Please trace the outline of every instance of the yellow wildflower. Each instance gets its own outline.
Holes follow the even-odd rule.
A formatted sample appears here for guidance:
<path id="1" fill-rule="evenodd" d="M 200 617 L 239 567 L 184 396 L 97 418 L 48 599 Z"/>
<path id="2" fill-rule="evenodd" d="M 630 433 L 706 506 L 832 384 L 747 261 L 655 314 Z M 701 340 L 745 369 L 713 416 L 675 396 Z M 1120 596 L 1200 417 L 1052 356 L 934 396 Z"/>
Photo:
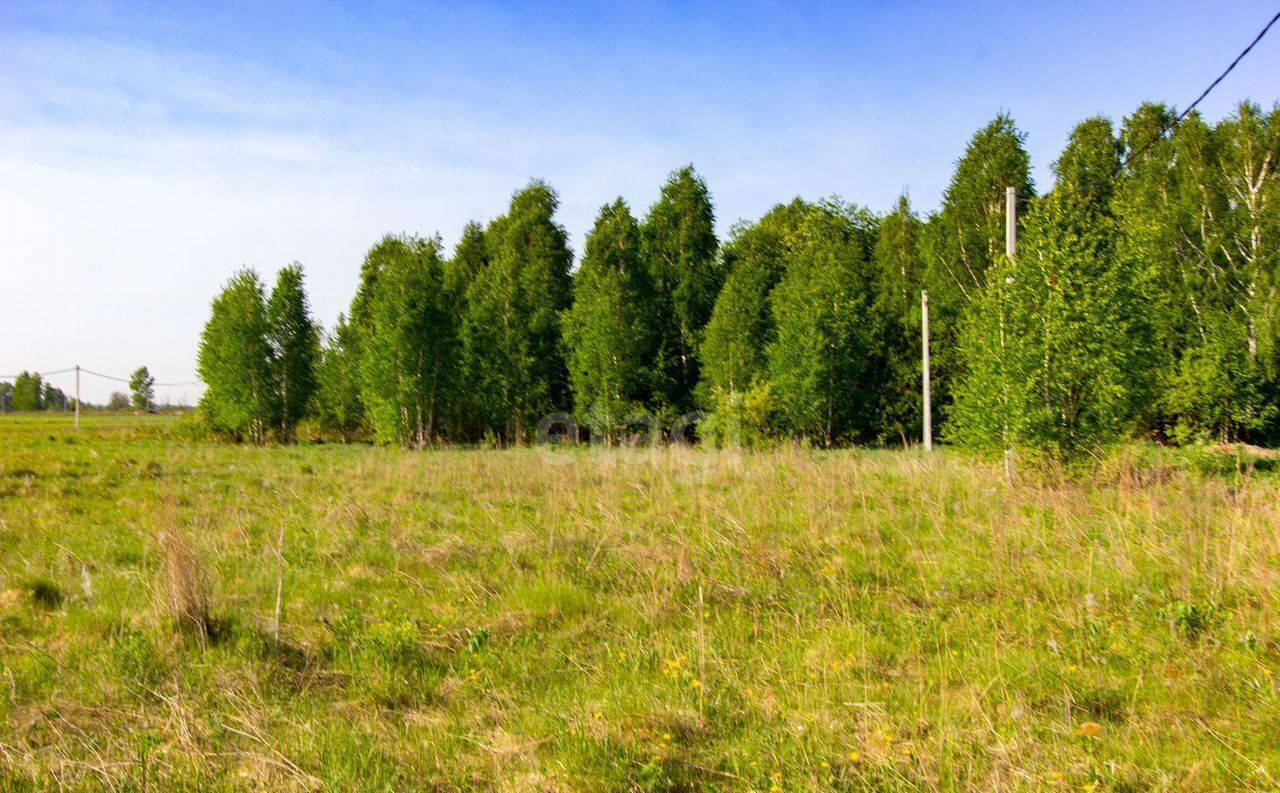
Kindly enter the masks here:
<path id="1" fill-rule="evenodd" d="M 1096 722 L 1085 722 L 1078 728 L 1077 735 L 1084 737 L 1098 737 L 1102 731 L 1102 726 Z"/>

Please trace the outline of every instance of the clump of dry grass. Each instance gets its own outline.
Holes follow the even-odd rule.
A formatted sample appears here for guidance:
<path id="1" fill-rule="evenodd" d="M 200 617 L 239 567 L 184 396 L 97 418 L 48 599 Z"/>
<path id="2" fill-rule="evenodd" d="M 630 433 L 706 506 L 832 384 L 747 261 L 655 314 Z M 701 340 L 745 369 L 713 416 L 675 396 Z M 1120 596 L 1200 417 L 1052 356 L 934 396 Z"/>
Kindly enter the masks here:
<path id="1" fill-rule="evenodd" d="M 156 538 L 162 561 L 164 593 L 163 606 L 166 614 L 183 634 L 197 637 L 202 643 L 209 638 L 212 624 L 208 578 L 205 564 L 193 548 L 185 530 L 178 521 L 171 518 L 165 521 Z"/>

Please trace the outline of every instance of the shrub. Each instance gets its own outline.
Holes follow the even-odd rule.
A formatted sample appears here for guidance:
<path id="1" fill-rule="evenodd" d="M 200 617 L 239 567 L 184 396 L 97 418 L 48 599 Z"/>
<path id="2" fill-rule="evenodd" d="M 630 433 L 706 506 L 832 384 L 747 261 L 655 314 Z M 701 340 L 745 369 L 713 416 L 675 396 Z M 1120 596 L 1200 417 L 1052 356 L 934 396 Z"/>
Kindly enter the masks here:
<path id="1" fill-rule="evenodd" d="M 705 439 L 719 447 L 737 447 L 760 448 L 771 444 L 770 428 L 775 409 L 772 387 L 769 383 L 760 383 L 744 391 L 727 391 L 716 389 L 712 398 L 712 411 L 709 417 L 699 424 L 699 432 Z"/>
<path id="2" fill-rule="evenodd" d="M 65 597 L 61 587 L 55 582 L 45 577 L 35 577 L 27 581 L 24 587 L 32 601 L 36 606 L 50 610 L 59 608 L 63 604 Z"/>
<path id="3" fill-rule="evenodd" d="M 1191 641 L 1196 641 L 1209 631 L 1219 621 L 1220 609 L 1216 603 L 1207 601 L 1197 601 L 1177 600 L 1167 605 L 1162 611 L 1162 616 L 1177 631 Z"/>

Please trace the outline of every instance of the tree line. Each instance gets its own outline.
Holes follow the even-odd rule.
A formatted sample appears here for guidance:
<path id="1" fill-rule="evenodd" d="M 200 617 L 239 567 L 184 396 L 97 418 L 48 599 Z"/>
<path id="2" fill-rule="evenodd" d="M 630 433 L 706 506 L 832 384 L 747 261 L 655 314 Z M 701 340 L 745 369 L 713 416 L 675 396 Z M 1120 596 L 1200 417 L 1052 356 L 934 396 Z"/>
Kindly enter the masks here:
<path id="1" fill-rule="evenodd" d="M 0 382 L 0 412 L 21 411 L 45 411 L 60 412 L 70 410 L 75 407 L 75 399 L 69 397 L 60 389 L 45 381 L 39 373 L 24 371 L 17 375 L 13 383 Z M 131 407 L 135 410 L 145 412 L 155 409 L 155 379 L 150 373 L 147 367 L 143 366 L 133 371 L 128 382 L 130 393 L 113 392 L 103 407 L 109 410 L 123 410 Z M 81 408 L 94 407 L 88 403 L 81 401 Z"/>
<path id="2" fill-rule="evenodd" d="M 0 382 L 0 412 L 21 411 L 63 411 L 73 404 L 61 390 L 44 380 L 40 374 L 22 370 L 15 378 L 13 383 Z"/>
<path id="3" fill-rule="evenodd" d="M 883 216 L 837 198 L 779 204 L 755 222 L 740 222 L 718 241 L 711 192 L 691 165 L 673 172 L 643 217 L 620 198 L 601 207 L 576 270 L 553 188 L 536 180 L 514 194 L 505 213 L 484 225 L 471 221 L 449 256 L 439 236 L 388 235 L 366 254 L 351 307 L 326 334 L 311 316 L 299 264 L 281 270 L 270 295 L 254 270 L 239 271 L 215 300 L 200 345 L 201 412 L 214 431 L 255 440 L 292 439 L 304 419 L 331 435 L 421 447 L 436 442 L 522 443 L 550 413 L 567 412 L 594 437 L 615 441 L 646 420 L 671 427 L 696 410 L 698 435 L 746 444 L 796 437 L 826 445 L 912 443 L 921 432 L 921 289 L 930 292 L 935 430 L 943 439 L 980 450 L 1028 449 L 1068 458 L 1132 436 L 1175 442 L 1223 441 L 1275 442 L 1280 395 L 1280 324 L 1278 320 L 1280 111 L 1245 102 L 1218 124 L 1146 103 L 1116 127 L 1104 117 L 1079 123 L 1055 164 L 1053 188 L 1037 194 L 1021 130 L 1002 114 L 971 137 L 936 212 L 921 216 L 905 195 Z M 1005 256 L 1005 192 L 1013 186 L 1019 203 L 1017 254 Z"/>

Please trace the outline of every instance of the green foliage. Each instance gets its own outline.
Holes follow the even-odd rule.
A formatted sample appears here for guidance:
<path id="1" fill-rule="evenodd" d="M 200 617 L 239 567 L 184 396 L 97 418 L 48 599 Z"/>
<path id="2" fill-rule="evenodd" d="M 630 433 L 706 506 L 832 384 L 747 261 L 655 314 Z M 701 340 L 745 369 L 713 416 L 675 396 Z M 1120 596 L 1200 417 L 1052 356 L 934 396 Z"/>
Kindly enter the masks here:
<path id="1" fill-rule="evenodd" d="M 709 323 L 703 348 L 703 405 L 728 414 L 705 421 L 707 431 L 723 435 L 729 427 L 752 427 L 754 420 L 741 415 L 746 404 L 759 405 L 764 393 L 773 426 L 786 433 L 832 443 L 868 435 L 877 393 L 865 376 L 874 351 L 872 310 L 876 285 L 869 257 L 875 244 L 875 220 L 869 213 L 834 200 L 813 205 L 798 201 L 776 207 L 757 224 L 736 229 L 724 252 L 729 275 Z"/>
<path id="2" fill-rule="evenodd" d="M 750 388 L 727 391 L 717 388 L 711 395 L 708 406 L 709 414 L 698 426 L 699 435 L 706 441 L 720 448 L 744 447 L 749 448 L 764 448 L 772 444 L 775 404 L 772 385 L 767 382 L 759 382 Z"/>
<path id="3" fill-rule="evenodd" d="M 987 279 L 987 271 L 1000 260 L 1004 252 L 1006 187 L 1015 186 L 1020 203 L 1034 198 L 1029 159 L 1023 144 L 1024 136 L 1009 115 L 1000 114 L 971 138 L 944 195 L 941 211 L 927 222 L 920 247 L 924 261 L 924 288 L 929 291 L 931 312 L 933 391 L 937 406 L 933 416 L 936 423 L 944 422 L 950 405 L 952 384 L 961 376 L 966 363 L 956 347 L 968 304 L 978 298 Z"/>
<path id="4" fill-rule="evenodd" d="M 154 393 L 155 379 L 144 365 L 133 372 L 129 380 L 130 396 L 130 402 L 135 410 L 148 411 L 154 406 Z"/>
<path id="5" fill-rule="evenodd" d="M 1136 377 L 1132 324 L 1138 304 L 1132 275 L 1114 253 L 1115 222 L 1110 209 L 1110 179 L 1119 163 L 1119 150 L 1108 121 L 1095 118 L 1078 126 L 1064 155 L 1056 165 L 1058 180 L 1053 192 L 1031 211 L 1014 263 L 1004 259 L 995 269 L 968 317 L 960 348 L 968 366 L 958 386 L 950 436 L 969 446 L 989 451 L 1026 447 L 1068 460 L 1119 440 L 1135 408 L 1130 382 Z"/>
<path id="6" fill-rule="evenodd" d="M 1162 615 L 1173 628 L 1190 641 L 1197 641 L 1222 620 L 1222 608 L 1216 603 L 1211 601 L 1179 600 L 1168 603 L 1162 610 Z"/>
<path id="7" fill-rule="evenodd" d="M 371 314 L 371 306 L 376 294 L 380 277 L 389 264 L 400 252 L 396 245 L 388 243 L 388 239 L 394 239 L 394 235 L 387 235 L 368 251 L 361 265 L 359 285 L 353 298 L 349 314 L 350 323 L 361 331 L 357 338 L 362 338 L 368 334 L 372 321 Z"/>
<path id="8" fill-rule="evenodd" d="M 1275 168 L 1280 156 L 1280 108 L 1266 112 L 1246 102 L 1234 114 L 1213 128 L 1195 114 L 1177 125 L 1169 139 L 1158 141 L 1131 163 L 1115 196 L 1121 254 L 1141 276 L 1150 359 L 1146 367 L 1156 376 L 1146 422 L 1163 435 L 1182 441 L 1199 438 L 1273 440 L 1277 393 L 1276 336 L 1276 240 L 1280 238 L 1280 189 Z M 1155 130 L 1172 122 L 1172 110 L 1146 104 L 1127 120 L 1122 137 L 1127 150 L 1134 150 L 1151 140 Z"/>
<path id="9" fill-rule="evenodd" d="M 279 393 L 274 381 L 269 338 L 269 326 L 262 282 L 255 271 L 243 270 L 230 279 L 213 303 L 211 316 L 202 333 L 198 358 L 198 374 L 207 387 L 199 405 L 210 426 L 216 431 L 263 442 L 277 422 Z"/>
<path id="10" fill-rule="evenodd" d="M 450 402 L 451 389 L 457 388 L 457 342 L 455 325 L 444 283 L 444 267 L 438 239 L 387 236 L 379 243 L 381 267 L 377 282 L 367 306 L 367 334 L 362 342 L 361 368 L 364 400 L 376 439 L 384 443 L 398 443 L 420 447 L 434 441 L 439 430 L 444 406 Z"/>
<path id="11" fill-rule="evenodd" d="M 389 665 L 393 665 L 414 661 L 421 653 L 418 624 L 408 616 L 374 623 L 368 627 L 363 636 L 364 642 L 369 650 L 381 661 Z"/>
<path id="12" fill-rule="evenodd" d="M 305 417 L 316 389 L 316 370 L 320 356 L 319 328 L 311 317 L 303 282 L 302 266 L 296 262 L 280 270 L 267 306 L 268 338 L 271 349 L 273 382 L 277 392 L 278 428 L 282 439 L 292 439 L 297 423 Z"/>
<path id="13" fill-rule="evenodd" d="M 776 206 L 757 223 L 735 228 L 724 250 L 724 258 L 728 276 L 716 302 L 701 351 L 703 404 L 709 406 L 717 390 L 726 394 L 751 388 L 755 382 L 765 377 L 767 364 L 766 349 L 776 335 L 769 300 L 786 267 L 791 239 L 811 207 L 798 199 L 789 204 Z"/>
<path id="14" fill-rule="evenodd" d="M 326 337 L 316 374 L 316 386 L 313 411 L 324 431 L 336 434 L 345 441 L 351 439 L 363 427 L 364 413 L 360 397 L 361 377 L 357 355 L 356 328 L 340 314 L 333 329 Z"/>
<path id="15" fill-rule="evenodd" d="M 920 437 L 922 417 L 921 376 L 922 369 L 921 328 L 921 289 L 923 282 L 923 260 L 919 249 L 923 226 L 904 193 L 893 211 L 881 220 L 873 255 L 874 271 L 876 281 L 872 314 L 875 352 L 871 364 L 881 366 L 879 434 L 883 440 L 896 439 L 905 444 Z"/>
<path id="16" fill-rule="evenodd" d="M 343 342 L 344 353 L 348 370 L 360 373 L 357 377 L 361 382 L 355 403 L 345 403 L 355 411 L 349 416 L 350 426 L 368 426 L 371 422 L 364 400 L 363 372 L 365 368 L 365 343 L 373 335 L 372 305 L 376 297 L 381 276 L 392 260 L 401 255 L 401 247 L 395 243 L 395 235 L 388 235 L 368 251 L 361 265 L 359 285 L 353 298 L 347 318 L 350 330 Z M 341 387 L 349 388 L 351 382 L 346 382 Z M 349 390 L 344 395 L 352 394 Z"/>
<path id="17" fill-rule="evenodd" d="M 32 603 L 40 608 L 50 610 L 60 608 L 66 599 L 64 591 L 56 581 L 44 576 L 36 576 L 28 579 L 24 582 L 24 587 Z"/>
<path id="18" fill-rule="evenodd" d="M 602 208 L 586 241 L 585 259 L 573 277 L 573 303 L 564 317 L 564 341 L 576 411 L 593 429 L 610 439 L 629 416 L 642 410 L 650 392 L 653 339 L 661 330 L 652 328 L 656 309 L 651 279 L 642 262 L 640 229 L 625 202 L 620 199 Z"/>
<path id="19" fill-rule="evenodd" d="M 71 404 L 65 393 L 50 383 L 46 382 L 43 387 L 43 391 L 40 402 L 42 409 L 50 411 L 66 411 Z"/>
<path id="20" fill-rule="evenodd" d="M 480 224 L 470 220 L 464 227 L 463 232 L 453 256 L 446 263 L 444 273 L 445 288 L 455 301 L 465 300 L 468 286 L 478 278 L 481 272 L 490 263 L 484 232 Z"/>
<path id="21" fill-rule="evenodd" d="M 874 341 L 871 332 L 872 275 L 869 258 L 874 239 L 874 220 L 868 212 L 833 200 L 816 205 L 806 215 L 789 244 L 787 269 L 769 300 L 777 335 L 767 349 L 769 377 L 776 397 L 778 427 L 785 432 L 822 441 L 826 445 L 865 436 L 869 429 L 876 391 L 868 381 L 866 367 Z"/>
<path id="22" fill-rule="evenodd" d="M 672 173 L 663 187 L 658 201 L 651 207 L 643 227 L 644 259 L 654 286 L 654 313 L 651 320 L 656 338 L 652 361 L 653 399 L 659 409 L 669 408 L 679 413 L 692 409 L 695 389 L 699 380 L 698 348 L 725 278 L 725 270 L 717 256 L 718 245 L 714 228 L 714 210 L 708 189 L 702 178 L 688 165 Z"/>
<path id="23" fill-rule="evenodd" d="M 1249 354 L 1250 344 L 1246 322 L 1232 322 L 1229 315 L 1216 314 L 1203 322 L 1203 332 L 1197 341 L 1182 350 L 1173 364 L 1173 371 L 1166 373 L 1162 406 L 1168 411 L 1171 421 L 1166 430 L 1170 438 L 1181 444 L 1237 439 L 1246 430 L 1263 430 L 1276 418 L 1276 404 L 1265 398 L 1265 384 L 1261 371 Z"/>
<path id="24" fill-rule="evenodd" d="M 568 375 L 561 342 L 560 317 L 571 301 L 570 254 L 566 233 L 554 217 L 560 199 L 546 183 L 536 180 L 513 196 L 508 214 L 494 221 L 483 235 L 490 259 L 467 289 L 461 335 L 467 367 L 467 383 L 475 397 L 475 415 L 480 425 L 499 433 L 507 441 L 521 441 L 542 416 L 569 405 Z"/>
<path id="25" fill-rule="evenodd" d="M 694 405 L 726 415 L 703 417 L 701 434 L 712 438 L 731 425 L 832 444 L 913 442 L 921 423 L 921 290 L 929 291 L 934 420 L 948 439 L 985 451 L 1016 447 L 1058 458 L 1076 458 L 1135 433 L 1175 441 L 1280 441 L 1280 179 L 1280 111 L 1246 103 L 1217 125 L 1149 103 L 1125 120 L 1117 137 L 1105 118 L 1079 124 L 1057 162 L 1052 193 L 1036 198 L 1022 132 L 1001 113 L 969 140 L 936 214 L 918 217 L 905 194 L 882 219 L 834 201 L 778 205 L 756 222 L 740 222 L 720 248 L 709 189 L 690 165 L 672 172 L 641 225 L 621 203 L 602 211 L 576 277 L 554 190 L 539 180 L 513 194 L 508 211 L 485 226 L 469 222 L 448 262 L 413 238 L 391 236 L 368 252 L 347 320 L 319 352 L 318 330 L 308 317 L 299 269 L 286 269 L 267 309 L 271 394 L 258 394 L 252 288 L 226 295 L 243 320 L 210 322 L 238 339 L 228 347 L 228 376 L 204 400 L 210 427 L 263 440 L 262 416 L 283 439 L 309 408 L 325 431 L 348 439 L 371 427 L 382 441 L 421 445 L 438 439 L 521 444 L 543 416 L 571 410 L 611 434 L 640 409 L 669 421 Z M 1021 240 L 1018 262 L 1005 262 L 1006 192 L 1016 191 Z M 65 394 L 36 383 L 34 400 L 0 394 L 0 404 L 64 407 Z M 397 285 L 385 295 L 381 285 L 397 267 Z M 424 255 L 431 261 L 416 270 L 403 262 Z M 206 342 L 207 366 L 219 368 Z"/>
<path id="26" fill-rule="evenodd" d="M 471 221 L 466 224 L 453 256 L 445 263 L 444 284 L 449 298 L 459 335 L 458 364 L 462 383 L 472 383 L 472 373 L 483 367 L 483 358 L 472 360 L 473 345 L 467 340 L 477 341 L 468 331 L 467 320 L 469 316 L 468 297 L 471 287 L 490 263 L 490 255 L 484 231 L 478 223 Z M 481 414 L 485 406 L 485 400 L 475 389 L 464 387 L 456 390 L 453 403 L 448 406 L 450 434 L 460 440 L 475 440 L 483 437 L 485 428 Z"/>
<path id="27" fill-rule="evenodd" d="M 42 410 L 44 406 L 44 393 L 43 382 L 39 374 L 28 372 L 24 370 L 18 374 L 13 384 L 11 400 L 13 410 L 22 411 L 33 411 Z"/>

